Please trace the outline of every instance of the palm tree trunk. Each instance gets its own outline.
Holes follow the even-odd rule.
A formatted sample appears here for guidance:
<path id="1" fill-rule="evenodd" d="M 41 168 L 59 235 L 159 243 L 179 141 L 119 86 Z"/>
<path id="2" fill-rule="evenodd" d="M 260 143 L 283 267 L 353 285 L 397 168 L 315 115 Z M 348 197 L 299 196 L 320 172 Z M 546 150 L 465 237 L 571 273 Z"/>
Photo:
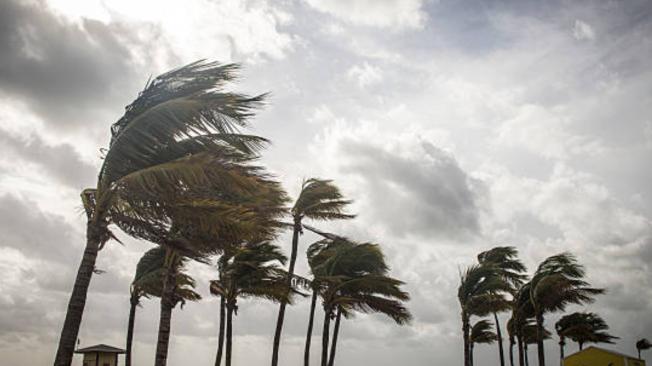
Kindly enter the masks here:
<path id="1" fill-rule="evenodd" d="M 564 365 L 563 364 L 563 360 L 565 356 L 564 351 L 565 342 L 563 338 L 561 338 L 559 343 L 560 349 L 560 364 Z"/>
<path id="2" fill-rule="evenodd" d="M 286 306 L 286 302 L 281 302 L 279 309 L 273 343 L 272 366 L 277 366 L 278 364 L 280 343 L 281 341 L 282 331 Z M 301 231 L 301 223 L 300 219 L 295 219 L 292 242 L 292 246 L 289 264 L 287 286 L 289 291 L 292 284 L 292 280 L 297 256 L 298 248 L 299 235 Z"/>
<path id="3" fill-rule="evenodd" d="M 336 318 L 334 326 L 333 337 L 331 345 L 330 354 L 328 365 L 329 366 L 333 366 L 334 364 L 334 360 L 336 352 L 336 348 L 337 344 L 339 331 L 340 327 L 341 317 L 341 308 L 338 307 Z"/>
<path id="4" fill-rule="evenodd" d="M 307 333 L 306 338 L 304 354 L 304 366 L 309 366 L 310 360 L 310 355 L 311 339 L 313 330 L 314 320 L 314 316 L 316 305 L 317 295 L 317 291 L 314 289 L 311 301 L 309 320 Z"/>
<path id="5" fill-rule="evenodd" d="M 59 341 L 58 347 L 54 363 L 55 366 L 71 366 L 74 350 L 78 335 L 91 278 L 95 268 L 95 264 L 101 241 L 99 231 L 94 225 L 92 221 L 87 224 L 87 241 L 83 256 L 79 267 L 69 302 Z"/>
<path id="6" fill-rule="evenodd" d="M 525 343 L 524 346 L 524 352 L 525 366 L 529 366 L 528 350 L 527 343 Z"/>
<path id="7" fill-rule="evenodd" d="M 472 343 L 470 343 L 469 348 L 469 355 L 470 365 L 473 366 L 473 361 L 474 344 Z"/>
<path id="8" fill-rule="evenodd" d="M 524 349 L 523 340 L 521 336 L 519 335 L 517 335 L 518 352 L 519 362 L 519 366 L 525 366 L 524 357 Z"/>
<path id="9" fill-rule="evenodd" d="M 468 315 L 463 310 L 462 317 L 463 342 L 464 346 L 464 366 L 471 366 L 470 354 L 469 333 L 469 328 L 470 328 Z"/>
<path id="10" fill-rule="evenodd" d="M 515 343 L 513 337 L 510 337 L 510 343 L 509 354 L 510 366 L 514 366 L 514 354 L 513 350 Z"/>
<path id="11" fill-rule="evenodd" d="M 166 270 L 165 278 L 163 288 L 160 305 L 160 315 L 158 336 L 155 360 L 155 366 L 166 366 L 168 353 L 169 339 L 171 328 L 171 323 L 172 311 L 174 307 L 174 290 L 176 286 L 176 274 L 173 272 L 175 267 L 173 263 L 168 263 Z"/>
<path id="12" fill-rule="evenodd" d="M 132 346 L 136 311 L 139 300 L 137 294 L 132 294 L 130 301 L 130 310 L 128 324 L 126 344 L 125 362 L 125 366 L 131 366 Z"/>
<path id="13" fill-rule="evenodd" d="M 583 349 L 583 342 L 578 342 L 579 350 L 582 351 Z"/>
<path id="14" fill-rule="evenodd" d="M 215 366 L 220 366 L 222 358 L 225 332 L 225 320 L 226 314 L 225 303 L 225 299 L 222 294 L 220 297 L 220 314 L 219 323 L 218 344 L 217 353 L 216 357 Z"/>
<path id="15" fill-rule="evenodd" d="M 505 366 L 504 352 L 503 348 L 502 335 L 499 320 L 495 311 L 493 314 L 494 315 L 496 331 L 498 348 L 499 352 L 500 366 Z"/>
<path id="16" fill-rule="evenodd" d="M 330 321 L 330 309 L 325 308 L 325 314 L 323 326 L 322 343 L 321 366 L 327 366 L 328 351 L 329 345 Z"/>
<path id="17" fill-rule="evenodd" d="M 537 333 L 537 347 L 539 366 L 545 366 L 544 340 L 543 315 L 539 311 L 536 315 Z"/>
<path id="18" fill-rule="evenodd" d="M 231 366 L 232 356 L 232 324 L 233 310 L 234 308 L 233 304 L 227 304 L 227 308 L 226 339 L 226 366 Z"/>

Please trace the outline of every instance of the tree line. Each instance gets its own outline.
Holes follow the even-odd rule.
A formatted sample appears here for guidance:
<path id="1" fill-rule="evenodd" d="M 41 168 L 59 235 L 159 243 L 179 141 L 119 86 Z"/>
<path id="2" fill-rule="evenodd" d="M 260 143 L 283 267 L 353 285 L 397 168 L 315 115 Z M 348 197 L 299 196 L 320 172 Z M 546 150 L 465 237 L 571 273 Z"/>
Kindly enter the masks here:
<path id="1" fill-rule="evenodd" d="M 526 267 L 518 257 L 517 249 L 510 246 L 498 246 L 477 255 L 477 263 L 466 268 L 460 275 L 460 284 L 458 288 L 458 298 L 461 308 L 464 366 L 473 366 L 474 345 L 496 343 L 500 366 L 506 364 L 502 328 L 506 328 L 509 345 L 509 366 L 529 366 L 528 345 L 536 345 L 538 365 L 545 366 L 545 341 L 552 338 L 552 332 L 545 327 L 545 316 L 554 313 L 565 312 L 568 306 L 594 303 L 595 296 L 605 294 L 605 289 L 592 287 L 586 280 L 585 269 L 571 253 L 562 253 L 548 257 L 542 261 L 532 275 L 528 276 Z M 554 325 L 554 331 L 558 337 L 560 359 L 564 360 L 566 341 L 575 341 L 580 351 L 587 343 L 612 343 L 619 338 L 610 334 L 608 325 L 598 314 L 591 312 L 573 312 L 562 316 Z M 635 344 L 641 358 L 640 351 L 651 347 L 649 341 L 642 339 Z M 498 316 L 502 312 L 511 316 L 502 327 Z M 514 348 L 518 349 L 515 362 Z M 473 317 L 482 318 L 473 322 Z M 493 323 L 485 317 L 492 317 Z"/>
<path id="2" fill-rule="evenodd" d="M 131 237 L 155 244 L 138 262 L 129 292 L 130 304 L 126 341 L 126 365 L 132 365 L 132 349 L 137 309 L 143 298 L 159 298 L 160 309 L 155 366 L 166 366 L 173 310 L 189 301 L 198 301 L 202 298 L 195 290 L 197 283 L 186 271 L 187 264 L 193 260 L 215 268 L 215 279 L 208 284 L 211 294 L 219 298 L 219 321 L 215 365 L 232 365 L 233 332 L 239 299 L 252 298 L 270 301 L 279 305 L 270 364 L 278 366 L 286 307 L 302 297 L 311 298 L 305 343 L 304 364 L 309 365 L 312 338 L 318 299 L 323 311 L 321 366 L 334 366 L 341 322 L 359 313 L 382 313 L 400 325 L 408 323 L 412 317 L 406 305 L 410 295 L 402 289 L 404 282 L 390 276 L 389 267 L 381 247 L 377 243 L 360 242 L 307 225 L 303 220 L 321 221 L 354 219 L 347 209 L 350 203 L 331 180 L 313 178 L 305 180 L 293 204 L 281 185 L 259 162 L 260 152 L 270 142 L 263 137 L 244 133 L 256 111 L 265 100 L 265 94 L 253 96 L 226 91 L 225 86 L 237 77 L 238 65 L 199 61 L 163 74 L 150 81 L 111 128 L 111 139 L 98 175 L 97 186 L 83 191 L 81 197 L 87 220 L 86 244 L 70 298 L 54 362 L 54 366 L 70 366 L 82 319 L 90 283 L 98 254 L 110 240 L 119 241 L 113 232 L 116 227 Z M 311 274 L 310 279 L 294 273 L 303 230 L 313 231 L 320 239 L 307 247 L 306 258 Z M 293 230 L 289 259 L 275 242 L 283 230 Z"/>

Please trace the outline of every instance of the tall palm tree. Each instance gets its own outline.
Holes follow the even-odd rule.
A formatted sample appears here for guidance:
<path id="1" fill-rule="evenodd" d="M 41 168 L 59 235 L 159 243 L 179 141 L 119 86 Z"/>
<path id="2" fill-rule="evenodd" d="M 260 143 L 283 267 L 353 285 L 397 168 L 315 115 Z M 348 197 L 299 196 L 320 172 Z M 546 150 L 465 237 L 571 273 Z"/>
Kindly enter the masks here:
<path id="1" fill-rule="evenodd" d="M 579 350 L 583 349 L 584 344 L 589 343 L 614 343 L 613 341 L 618 338 L 606 332 L 609 328 L 605 321 L 598 315 L 594 313 L 584 313 L 576 312 L 563 316 L 555 325 L 555 329 L 559 337 L 560 352 L 560 356 L 563 361 L 564 355 L 564 347 L 567 339 L 570 339 L 578 344 Z"/>
<path id="2" fill-rule="evenodd" d="M 472 325 L 469 338 L 469 343 L 470 353 L 469 357 L 472 366 L 474 363 L 474 359 L 473 355 L 474 349 L 475 344 L 491 344 L 498 340 L 497 333 L 493 332 L 491 323 L 487 320 L 480 320 Z"/>
<path id="3" fill-rule="evenodd" d="M 225 264 L 219 280 L 210 281 L 210 289 L 212 294 L 224 297 L 226 304 L 226 366 L 231 366 L 232 358 L 232 348 L 233 338 L 232 334 L 233 324 L 233 315 L 237 315 L 238 307 L 237 303 L 239 298 L 255 297 L 262 298 L 276 302 L 289 302 L 291 298 L 285 286 L 287 274 L 280 265 L 285 263 L 287 259 L 278 247 L 268 242 L 248 243 L 240 248 L 236 249 L 234 253 Z"/>
<path id="4" fill-rule="evenodd" d="M 499 246 L 478 254 L 478 262 L 481 264 L 491 264 L 498 268 L 501 276 L 511 287 L 510 293 L 513 299 L 515 293 L 516 293 L 527 277 L 524 273 L 526 269 L 525 265 L 518 259 L 518 252 L 515 247 L 507 246 Z M 505 366 L 505 361 L 501 328 L 497 313 L 510 309 L 509 299 L 503 297 L 502 301 L 497 301 L 493 303 L 497 306 L 492 311 L 494 317 L 499 355 L 500 365 Z"/>
<path id="5" fill-rule="evenodd" d="M 585 280 L 585 269 L 571 253 L 562 253 L 547 258 L 540 264 L 532 278 L 529 288 L 530 300 L 534 309 L 534 314 L 538 332 L 537 349 L 539 365 L 545 366 L 544 339 L 544 314 L 551 312 L 564 311 L 569 304 L 584 304 L 593 302 L 595 295 L 604 293 L 605 289 L 593 288 Z"/>
<path id="6" fill-rule="evenodd" d="M 87 294 L 98 253 L 111 238 L 115 238 L 108 227 L 119 220 L 125 225 L 131 225 L 134 231 L 140 226 L 162 229 L 169 226 L 171 209 L 185 210 L 188 217 L 192 216 L 188 201 L 180 201 L 168 192 L 175 191 L 195 192 L 204 184 L 209 173 L 205 163 L 215 159 L 216 153 L 226 150 L 236 150 L 244 154 L 251 154 L 266 141 L 261 138 L 240 133 L 240 128 L 247 126 L 254 109 L 261 104 L 264 96 L 251 97 L 224 91 L 223 86 L 234 78 L 238 65 L 223 65 L 213 62 L 199 61 L 161 75 L 148 83 L 135 101 L 127 107 L 125 113 L 111 128 L 111 141 L 104 157 L 96 188 L 83 190 L 81 197 L 87 218 L 86 245 L 73 287 L 60 337 L 54 364 L 58 366 L 70 366 L 86 301 Z M 198 209 L 195 221 L 209 228 L 214 217 L 201 215 Z M 199 202 L 200 194 L 195 194 L 195 204 Z"/>
<path id="7" fill-rule="evenodd" d="M 293 219 L 293 229 L 292 246 L 289 263 L 287 290 L 290 291 L 292 278 L 294 273 L 299 241 L 299 236 L 302 232 L 302 222 L 304 218 L 319 220 L 352 219 L 356 216 L 346 213 L 346 207 L 352 202 L 345 199 L 337 186 L 335 186 L 331 180 L 325 180 L 312 178 L 303 182 L 300 193 L 291 210 L 291 214 Z M 286 306 L 286 302 L 281 302 L 279 309 L 273 343 L 272 361 L 271 366 L 278 366 L 279 352 Z"/>
<path id="8" fill-rule="evenodd" d="M 641 351 L 643 350 L 647 350 L 651 348 L 652 348 L 652 344 L 648 339 L 644 338 L 642 338 L 636 342 L 636 346 L 638 353 L 638 358 L 641 359 Z"/>
<path id="9" fill-rule="evenodd" d="M 493 265 L 487 264 L 483 265 L 477 264 L 468 267 L 460 276 L 460 283 L 457 294 L 461 309 L 462 326 L 464 349 L 464 366 L 471 366 L 470 353 L 470 324 L 471 316 L 475 315 L 480 316 L 485 316 L 489 314 L 493 311 L 495 302 L 500 302 L 504 293 L 510 290 L 509 286 L 503 279 L 499 268 Z"/>
<path id="10" fill-rule="evenodd" d="M 137 264 L 136 273 L 130 289 L 130 309 L 127 334 L 125 361 L 126 366 L 131 366 L 131 354 L 136 311 L 137 306 L 139 306 L 141 298 L 157 297 L 161 297 L 163 290 L 163 285 L 165 250 L 160 247 L 154 247 L 146 252 Z M 195 282 L 193 278 L 183 272 L 183 268 L 179 267 L 174 270 L 177 272 L 176 279 L 177 281 L 174 292 L 176 302 L 180 303 L 182 308 L 186 301 L 197 301 L 201 299 L 200 295 L 194 291 L 195 286 Z"/>

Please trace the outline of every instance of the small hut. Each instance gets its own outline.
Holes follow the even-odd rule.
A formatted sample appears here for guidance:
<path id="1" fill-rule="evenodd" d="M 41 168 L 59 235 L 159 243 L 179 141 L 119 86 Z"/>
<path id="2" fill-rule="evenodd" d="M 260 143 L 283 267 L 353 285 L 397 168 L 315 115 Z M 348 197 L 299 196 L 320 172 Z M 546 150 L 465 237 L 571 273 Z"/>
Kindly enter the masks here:
<path id="1" fill-rule="evenodd" d="M 93 346 L 79 349 L 74 352 L 83 355 L 83 366 L 118 366 L 118 354 L 125 354 L 125 350 L 115 347 L 103 344 L 99 344 Z"/>

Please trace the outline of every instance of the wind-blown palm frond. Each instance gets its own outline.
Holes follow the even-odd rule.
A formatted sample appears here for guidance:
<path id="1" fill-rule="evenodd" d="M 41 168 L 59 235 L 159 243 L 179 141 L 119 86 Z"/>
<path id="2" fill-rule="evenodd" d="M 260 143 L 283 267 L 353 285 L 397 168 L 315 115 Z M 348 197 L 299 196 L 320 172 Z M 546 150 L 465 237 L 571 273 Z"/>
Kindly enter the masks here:
<path id="1" fill-rule="evenodd" d="M 470 335 L 470 342 L 478 344 L 489 344 L 493 343 L 497 340 L 497 336 L 493 329 L 493 325 L 487 320 L 480 320 L 472 325 Z"/>
<path id="2" fill-rule="evenodd" d="M 335 186 L 331 180 L 326 180 L 311 178 L 303 182 L 300 194 L 291 210 L 293 216 L 302 218 L 305 217 L 312 219 L 323 220 L 346 219 L 350 219 L 356 216 L 345 212 L 345 207 L 349 205 L 352 201 L 345 199 L 337 186 Z"/>

